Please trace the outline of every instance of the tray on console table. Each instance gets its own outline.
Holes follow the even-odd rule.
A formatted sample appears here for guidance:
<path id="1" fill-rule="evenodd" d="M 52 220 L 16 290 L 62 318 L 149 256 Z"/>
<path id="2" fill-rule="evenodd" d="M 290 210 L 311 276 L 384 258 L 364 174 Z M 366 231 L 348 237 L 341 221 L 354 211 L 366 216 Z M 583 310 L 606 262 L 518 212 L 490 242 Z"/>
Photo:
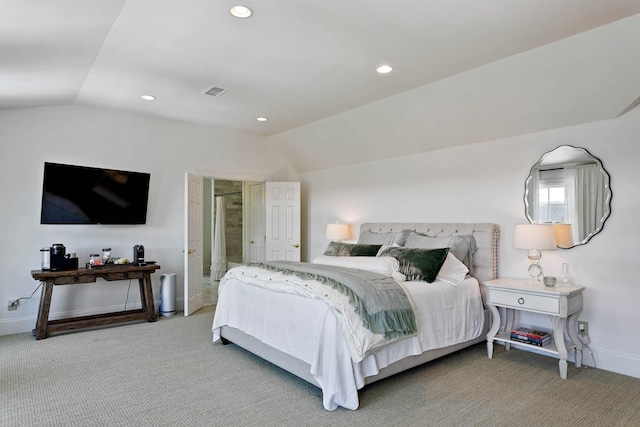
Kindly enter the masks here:
<path id="1" fill-rule="evenodd" d="M 155 311 L 151 278 L 151 274 L 161 267 L 156 264 L 141 265 L 125 264 L 123 265 L 109 265 L 99 269 L 92 269 L 82 268 L 70 270 L 52 271 L 34 270 L 30 272 L 34 279 L 43 282 L 41 298 L 36 327 L 33 332 L 37 340 L 46 338 L 48 332 L 53 332 L 104 325 L 135 320 L 147 320 L 154 323 L 157 319 Z M 55 285 L 62 285 L 83 284 L 96 282 L 98 277 L 108 281 L 138 279 L 140 292 L 141 309 L 128 310 L 110 313 L 53 320 L 48 320 L 53 289 Z"/>

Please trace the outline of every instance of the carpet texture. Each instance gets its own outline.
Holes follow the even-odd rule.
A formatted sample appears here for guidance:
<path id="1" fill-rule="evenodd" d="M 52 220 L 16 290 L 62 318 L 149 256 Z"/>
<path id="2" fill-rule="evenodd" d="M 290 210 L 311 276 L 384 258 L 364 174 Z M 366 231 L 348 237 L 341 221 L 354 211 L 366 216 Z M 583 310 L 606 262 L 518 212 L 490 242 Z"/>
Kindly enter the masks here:
<path id="1" fill-rule="evenodd" d="M 515 349 L 507 352 L 499 345 L 492 360 L 487 359 L 485 344 L 480 344 L 366 387 L 360 394 L 360 408 L 356 411 L 341 409 L 331 412 L 323 410 L 320 390 L 233 345 L 224 346 L 211 342 L 212 307 L 207 307 L 190 317 L 176 316 L 162 319 L 155 323 L 134 323 L 106 328 L 57 334 L 37 342 L 29 333 L 0 337 L 0 426 L 11 426 L 373 426 L 640 426 L 640 379 L 591 368 L 570 367 L 567 381 L 559 378 L 557 360 Z"/>

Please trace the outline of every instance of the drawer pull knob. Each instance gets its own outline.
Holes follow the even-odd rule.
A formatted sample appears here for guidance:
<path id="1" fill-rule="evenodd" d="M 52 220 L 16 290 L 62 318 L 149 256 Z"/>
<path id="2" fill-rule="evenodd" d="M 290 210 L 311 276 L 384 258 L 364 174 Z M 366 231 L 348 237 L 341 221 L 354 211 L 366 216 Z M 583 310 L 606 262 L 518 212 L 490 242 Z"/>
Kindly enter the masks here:
<path id="1" fill-rule="evenodd" d="M 518 302 L 520 305 L 524 304 L 525 301 L 524 300 L 521 296 L 518 300 Z"/>

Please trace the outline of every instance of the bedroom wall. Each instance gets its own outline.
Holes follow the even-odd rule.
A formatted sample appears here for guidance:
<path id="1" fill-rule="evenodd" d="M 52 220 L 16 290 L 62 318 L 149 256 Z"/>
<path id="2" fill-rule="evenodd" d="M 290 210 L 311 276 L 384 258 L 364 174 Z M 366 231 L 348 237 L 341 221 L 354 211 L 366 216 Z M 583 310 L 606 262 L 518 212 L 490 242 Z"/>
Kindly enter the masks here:
<path id="1" fill-rule="evenodd" d="M 305 221 L 308 243 L 307 260 L 321 255 L 328 243 L 324 236 L 326 224 L 337 220 L 355 225 L 354 230 L 363 222 L 492 222 L 500 225 L 499 258 L 499 276 L 526 279 L 528 262 L 525 251 L 511 248 L 514 226 L 519 223 L 526 223 L 523 200 L 524 182 L 532 165 L 546 152 L 560 145 L 567 144 L 585 148 L 601 159 L 605 168 L 611 174 L 612 196 L 612 213 L 601 232 L 586 245 L 567 250 L 545 251 L 542 262 L 546 274 L 559 275 L 561 262 L 567 262 L 576 283 L 586 287 L 584 294 L 584 308 L 579 319 L 589 321 L 593 357 L 585 350 L 586 364 L 640 378 L 640 341 L 636 339 L 639 314 L 636 303 L 640 300 L 640 264 L 635 251 L 640 230 L 637 214 L 640 210 L 640 199 L 637 184 L 640 180 L 640 147 L 637 137 L 640 132 L 640 107 L 616 119 L 478 143 L 471 145 L 301 174 L 304 202 Z M 540 326 L 548 326 L 546 318 L 531 319 Z"/>
<path id="2" fill-rule="evenodd" d="M 62 242 L 69 252 L 77 252 L 80 264 L 86 263 L 89 254 L 107 246 L 112 247 L 112 255 L 131 257 L 133 244 L 145 244 L 147 259 L 157 261 L 162 267 L 153 277 L 155 298 L 159 302 L 160 273 L 177 273 L 179 307 L 182 301 L 184 218 L 184 172 L 205 171 L 221 175 L 238 174 L 271 176 L 275 180 L 287 181 L 290 176 L 291 167 L 263 137 L 129 114 L 112 112 L 86 107 L 66 106 L 0 112 L 0 142 L 2 149 L 0 160 L 0 217 L 2 221 L 0 247 L 0 300 L 29 296 L 39 284 L 30 277 L 30 270 L 40 269 L 39 248 Z M 147 224 L 136 226 L 68 225 L 39 225 L 44 161 L 147 172 L 151 174 Z M 81 285 L 58 287 L 54 291 L 51 311 L 54 318 L 62 313 L 80 315 L 122 308 L 127 298 L 128 282 L 100 282 L 96 285 Z M 0 335 L 30 331 L 35 325 L 40 295 L 39 290 L 31 300 L 21 300 L 17 311 L 0 310 Z M 136 282 L 128 297 L 128 308 L 140 303 Z"/>

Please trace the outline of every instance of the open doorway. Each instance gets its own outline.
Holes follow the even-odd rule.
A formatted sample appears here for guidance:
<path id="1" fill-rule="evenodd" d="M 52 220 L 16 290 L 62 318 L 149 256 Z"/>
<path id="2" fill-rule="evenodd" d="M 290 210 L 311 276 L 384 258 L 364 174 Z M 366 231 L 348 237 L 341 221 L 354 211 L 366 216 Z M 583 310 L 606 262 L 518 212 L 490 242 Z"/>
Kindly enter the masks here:
<path id="1" fill-rule="evenodd" d="M 184 258 L 184 315 L 188 316 L 203 307 L 205 246 L 212 247 L 204 241 L 204 210 L 205 202 L 204 179 L 214 179 L 209 188 L 207 200 L 215 200 L 215 179 L 242 182 L 242 258 L 243 262 L 252 261 L 281 260 L 300 261 L 300 182 L 268 182 L 266 177 L 251 181 L 241 175 L 223 176 L 204 172 L 194 173 L 186 172 L 185 177 L 185 235 Z M 206 240 L 215 240 L 215 230 L 210 233 L 211 237 Z M 208 259 L 217 263 L 212 254 Z M 212 224 L 210 218 L 206 223 Z M 225 232 L 217 234 L 226 236 Z M 228 267 L 226 260 L 223 264 Z"/>
<path id="2" fill-rule="evenodd" d="M 216 213 L 216 204 L 215 197 L 221 197 L 223 202 L 225 214 L 226 261 L 232 265 L 243 262 L 243 181 L 236 181 L 206 178 L 204 182 L 204 200 L 203 207 L 204 211 L 203 232 L 204 253 L 203 274 L 210 275 L 211 271 L 213 243 Z"/>
<path id="3" fill-rule="evenodd" d="M 263 206 L 264 183 L 212 178 L 203 178 L 203 288 L 204 305 L 214 305 L 217 301 L 217 286 L 222 275 L 229 269 L 244 262 L 255 260 L 257 233 L 263 238 L 264 211 Z"/>

